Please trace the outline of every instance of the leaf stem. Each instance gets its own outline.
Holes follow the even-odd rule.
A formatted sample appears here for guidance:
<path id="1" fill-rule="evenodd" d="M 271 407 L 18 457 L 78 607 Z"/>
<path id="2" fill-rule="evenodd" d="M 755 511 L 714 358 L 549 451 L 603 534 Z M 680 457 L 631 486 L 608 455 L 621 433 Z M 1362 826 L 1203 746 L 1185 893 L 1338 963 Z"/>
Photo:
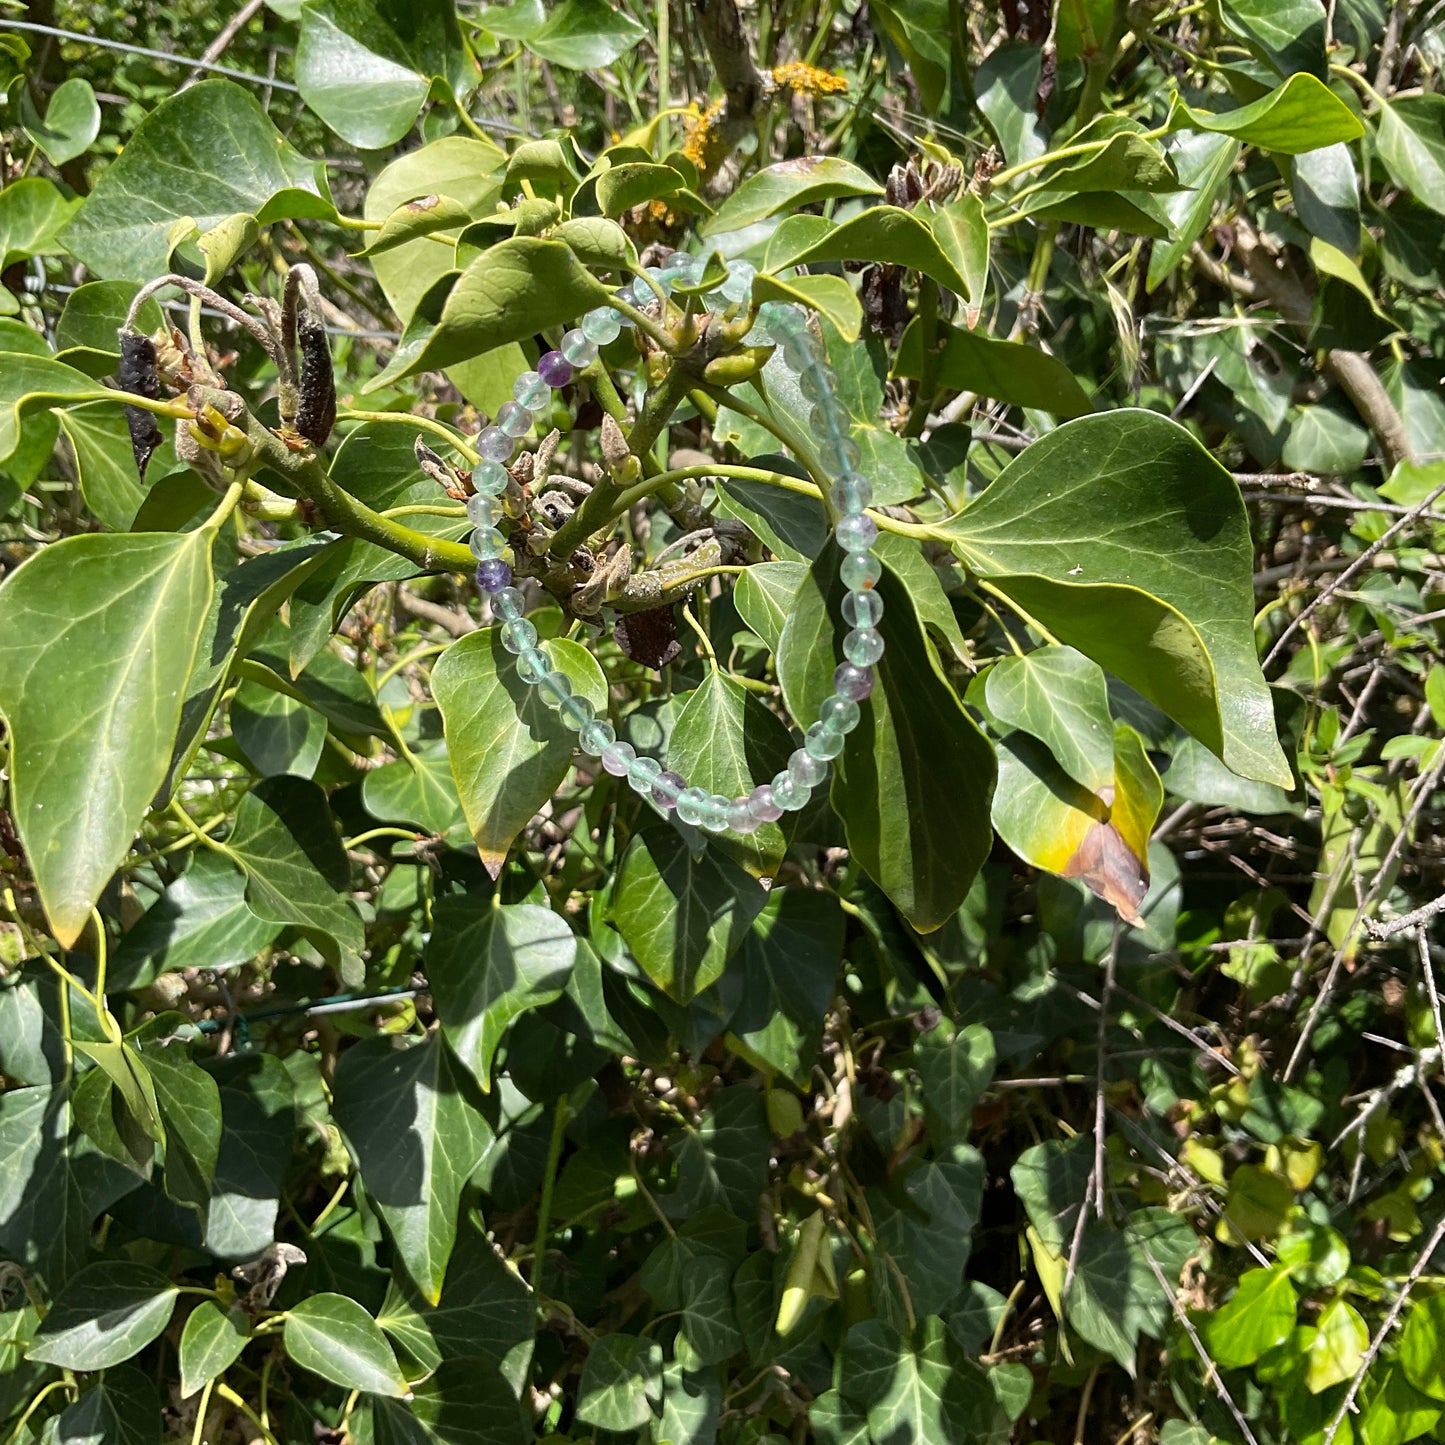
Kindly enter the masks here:
<path id="1" fill-rule="evenodd" d="M 534 1299 L 542 1299 L 542 1284 L 552 1200 L 567 1126 L 573 1116 L 569 1097 L 564 1094 L 557 1102 L 554 1112 L 539 1206 L 537 1233 L 534 1249 L 530 1282 Z"/>
<path id="2" fill-rule="evenodd" d="M 338 421 L 353 421 L 367 423 L 400 424 L 428 432 L 439 437 L 466 459 L 471 466 L 478 465 L 482 457 L 467 442 L 445 425 L 431 418 L 410 413 L 348 410 L 338 412 Z"/>
<path id="3" fill-rule="evenodd" d="M 975 577 L 975 582 L 978 587 L 1002 603 L 1012 611 L 1028 626 L 1032 628 L 1050 645 L 1062 645 L 1057 637 L 1006 593 L 981 577 Z"/>

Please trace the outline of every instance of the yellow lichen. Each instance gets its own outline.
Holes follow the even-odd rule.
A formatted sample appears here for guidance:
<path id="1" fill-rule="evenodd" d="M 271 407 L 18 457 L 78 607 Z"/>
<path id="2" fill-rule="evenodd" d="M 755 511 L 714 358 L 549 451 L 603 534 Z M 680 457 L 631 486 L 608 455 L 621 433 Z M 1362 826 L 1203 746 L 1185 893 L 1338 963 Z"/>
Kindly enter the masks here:
<path id="1" fill-rule="evenodd" d="M 844 93 L 848 90 L 849 83 L 845 77 L 801 62 L 792 62 L 775 67 L 770 73 L 777 87 L 790 89 L 796 92 L 813 95 L 826 95 Z"/>

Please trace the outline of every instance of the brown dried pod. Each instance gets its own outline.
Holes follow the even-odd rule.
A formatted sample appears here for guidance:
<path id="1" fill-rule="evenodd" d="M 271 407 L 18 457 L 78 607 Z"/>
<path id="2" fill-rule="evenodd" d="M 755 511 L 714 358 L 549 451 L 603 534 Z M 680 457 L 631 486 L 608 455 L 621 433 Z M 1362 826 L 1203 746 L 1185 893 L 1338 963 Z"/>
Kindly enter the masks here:
<path id="1" fill-rule="evenodd" d="M 614 627 L 614 639 L 625 656 L 645 667 L 659 670 L 675 659 L 682 649 L 677 634 L 677 619 L 674 605 L 670 604 L 656 608 L 621 615 Z"/>
<path id="2" fill-rule="evenodd" d="M 300 371 L 298 407 L 295 424 L 297 432 L 318 447 L 325 442 L 336 421 L 337 403 L 332 359 L 325 329 L 307 306 L 302 312 L 298 328 Z"/>
<path id="3" fill-rule="evenodd" d="M 118 383 L 123 390 L 154 400 L 160 397 L 156 347 L 148 337 L 132 331 L 121 331 L 120 336 L 120 359 L 117 371 Z M 139 474 L 143 478 L 150 458 L 164 440 L 153 413 L 128 405 L 124 408 L 133 452 Z"/>

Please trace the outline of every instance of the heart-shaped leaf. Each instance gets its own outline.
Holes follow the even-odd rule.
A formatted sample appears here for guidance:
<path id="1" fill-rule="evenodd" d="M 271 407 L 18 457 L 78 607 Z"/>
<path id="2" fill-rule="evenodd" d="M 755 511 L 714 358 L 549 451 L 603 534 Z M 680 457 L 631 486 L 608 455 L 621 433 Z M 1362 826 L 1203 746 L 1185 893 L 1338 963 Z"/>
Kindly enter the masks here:
<path id="1" fill-rule="evenodd" d="M 286 1314 L 283 1335 L 286 1352 L 295 1364 L 341 1386 L 384 1396 L 403 1397 L 409 1390 L 389 1343 L 369 1313 L 356 1301 L 335 1293 L 320 1293 L 304 1299 Z"/>
<path id="2" fill-rule="evenodd" d="M 67 1281 L 53 1302 L 27 1355 L 31 1360 L 83 1371 L 103 1369 L 126 1361 L 159 1336 L 169 1321 L 178 1287 L 150 1266 L 123 1260 L 109 1260 L 86 1267 Z"/>

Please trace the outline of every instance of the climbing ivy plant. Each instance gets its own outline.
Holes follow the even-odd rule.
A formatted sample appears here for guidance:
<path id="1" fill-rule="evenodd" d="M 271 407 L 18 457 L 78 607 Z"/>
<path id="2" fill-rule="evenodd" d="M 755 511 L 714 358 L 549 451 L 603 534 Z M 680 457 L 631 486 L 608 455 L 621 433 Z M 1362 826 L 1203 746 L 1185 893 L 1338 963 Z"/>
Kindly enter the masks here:
<path id="1" fill-rule="evenodd" d="M 309 0 L 242 15 L 225 70 L 115 116 L 100 69 L 65 78 L 25 21 L 0 36 L 8 128 L 0 206 L 0 1084 L 0 1411 L 11 1439 L 644 1440 L 652 1445 L 1069 1440 L 1392 1442 L 1432 1435 L 1445 1404 L 1434 1179 L 1445 1151 L 1432 1085 L 1444 1046 L 1429 943 L 1402 960 L 1410 840 L 1445 765 L 1428 550 L 1403 545 L 1440 495 L 1438 365 L 1445 115 L 1429 18 L 1366 1 L 1169 6 L 1118 1 L 765 4 L 352 6 Z M 509 563 L 552 665 L 636 750 L 729 797 L 773 777 L 833 686 L 843 591 L 809 389 L 757 319 L 776 300 L 805 308 L 873 489 L 888 651 L 828 791 L 747 836 L 702 833 L 611 777 L 523 684 L 473 580 L 466 511 L 480 430 L 584 313 L 614 304 L 628 324 L 539 409 L 500 498 Z M 1348 480 L 1327 525 L 1257 505 L 1279 479 Z M 1377 721 L 1350 665 L 1371 628 L 1388 645 L 1401 705 Z M 1240 872 L 1221 885 L 1204 819 L 1236 827 Z M 1392 1024 L 1409 1059 L 1360 1066 L 1358 1043 Z M 1324 1012 L 1341 970 L 1383 970 L 1379 986 Z M 1302 874 L 1277 878 L 1295 832 L 1313 839 Z M 1394 590 L 1342 584 L 1389 558 Z M 659 267 L 677 250 L 698 259 L 676 286 Z"/>

